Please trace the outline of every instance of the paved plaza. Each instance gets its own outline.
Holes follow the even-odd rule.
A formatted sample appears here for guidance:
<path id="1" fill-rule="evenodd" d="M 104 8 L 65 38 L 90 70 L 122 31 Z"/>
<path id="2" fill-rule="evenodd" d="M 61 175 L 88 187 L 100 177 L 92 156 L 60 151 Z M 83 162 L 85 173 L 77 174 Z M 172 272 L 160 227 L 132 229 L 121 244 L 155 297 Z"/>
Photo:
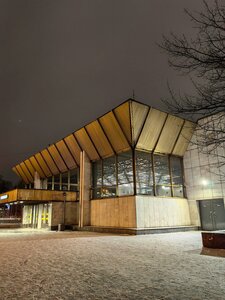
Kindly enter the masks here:
<path id="1" fill-rule="evenodd" d="M 112 235 L 83 232 L 59 232 L 20 230 L 14 231 L 0 230 L 0 300 L 19 299 L 23 300 L 36 299 L 49 299 L 53 300 L 62 299 L 140 299 L 200 299 L 204 300 L 225 299 L 225 258 L 212 256 L 201 255 L 202 246 L 200 232 L 190 232 L 146 235 L 140 236 Z"/>

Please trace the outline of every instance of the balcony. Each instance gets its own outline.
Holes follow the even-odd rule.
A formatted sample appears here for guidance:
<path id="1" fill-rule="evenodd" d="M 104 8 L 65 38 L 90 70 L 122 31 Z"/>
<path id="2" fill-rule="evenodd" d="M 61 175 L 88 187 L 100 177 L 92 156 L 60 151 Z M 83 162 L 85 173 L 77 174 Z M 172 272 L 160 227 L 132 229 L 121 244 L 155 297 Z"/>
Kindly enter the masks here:
<path id="1" fill-rule="evenodd" d="M 76 201 L 80 198 L 78 197 L 79 193 L 78 192 L 64 191 L 58 191 L 31 189 L 16 189 L 0 194 L 0 204 L 13 203 L 15 202 L 27 204 L 32 203 L 42 203 L 58 201 L 66 201 L 70 202 L 72 201 Z"/>

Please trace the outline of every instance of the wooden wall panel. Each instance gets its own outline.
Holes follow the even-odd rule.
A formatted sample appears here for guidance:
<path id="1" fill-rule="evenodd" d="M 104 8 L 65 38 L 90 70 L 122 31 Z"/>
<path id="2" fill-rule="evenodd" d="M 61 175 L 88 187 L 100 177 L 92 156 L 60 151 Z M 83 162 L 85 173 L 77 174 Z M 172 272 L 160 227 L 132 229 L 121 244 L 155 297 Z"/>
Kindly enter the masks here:
<path id="1" fill-rule="evenodd" d="M 158 110 L 154 109 L 151 109 L 146 120 L 141 134 L 137 144 L 136 148 L 150 151 L 154 149 L 155 146 L 160 134 L 167 116 L 167 114 Z"/>
<path id="2" fill-rule="evenodd" d="M 85 127 L 93 142 L 98 150 L 99 153 L 102 158 L 108 157 L 113 155 L 114 154 L 113 150 L 104 133 L 98 121 L 95 121 L 89 124 Z"/>
<path id="3" fill-rule="evenodd" d="M 184 154 L 186 151 L 189 143 L 191 139 L 194 132 L 194 131 L 196 124 L 195 124 L 191 122 L 186 120 L 181 132 L 178 139 L 176 144 L 173 150 L 173 152 L 172 154 L 180 156 L 184 156 Z"/>
<path id="4" fill-rule="evenodd" d="M 59 153 L 55 145 L 52 145 L 48 147 L 48 150 L 54 160 L 54 161 L 61 173 L 66 172 L 68 169 Z"/>
<path id="5" fill-rule="evenodd" d="M 65 140 L 62 140 L 58 142 L 57 141 L 56 145 L 60 153 L 67 165 L 69 169 L 73 169 L 77 167 L 77 165 L 74 158 L 73 159 L 72 155 L 68 149 L 64 141 Z"/>
<path id="6" fill-rule="evenodd" d="M 179 133 L 183 124 L 183 119 L 179 118 L 175 116 L 169 115 L 164 126 L 159 139 L 157 145 L 155 149 L 155 152 L 160 153 L 164 153 L 169 154 L 171 153 L 173 149 Z"/>
<path id="7" fill-rule="evenodd" d="M 125 151 L 130 149 L 130 147 L 115 117 L 112 112 L 110 112 L 103 116 L 104 117 L 99 118 L 99 122 L 100 122 L 108 138 L 114 149 L 117 153 L 120 152 Z"/>
<path id="8" fill-rule="evenodd" d="M 37 153 L 35 156 L 36 159 L 44 172 L 47 177 L 51 176 L 52 174 L 48 166 L 43 158 L 40 153 Z"/>
<path id="9" fill-rule="evenodd" d="M 134 228 L 136 227 L 136 218 L 135 197 L 133 196 L 127 196 L 129 197 L 124 197 L 100 199 L 91 201 L 91 226 L 111 226 L 115 227 Z"/>
<path id="10" fill-rule="evenodd" d="M 35 169 L 41 178 L 45 178 L 47 175 L 46 176 L 44 172 L 38 163 L 35 157 L 33 155 L 30 159 L 29 157 L 29 160 L 32 165 Z"/>
<path id="11" fill-rule="evenodd" d="M 14 190 L 13 190 L 0 194 L 0 196 L 7 195 L 7 199 L 5 199 L 1 200 L 1 204 L 6 203 L 14 202 L 18 200 L 17 192 L 18 190 L 16 189 Z M 20 176 L 18 173 L 17 175 L 20 177 Z M 17 173 L 16 170 L 15 173 Z"/>
<path id="12" fill-rule="evenodd" d="M 131 123 L 130 106 L 130 101 L 127 101 L 113 110 L 116 117 L 126 137 L 130 144 L 132 143 L 131 127 Z"/>
<path id="13" fill-rule="evenodd" d="M 26 189 L 18 189 L 18 199 L 24 201 L 64 201 L 64 195 L 63 197 L 64 192 L 62 191 L 54 191 L 44 190 Z M 77 199 L 77 193 L 73 192 L 68 192 L 67 190 L 66 195 L 66 201 L 76 201 Z"/>
<path id="14" fill-rule="evenodd" d="M 63 139 L 64 140 L 70 150 L 78 165 L 80 165 L 80 152 L 82 151 L 79 146 L 73 134 L 70 135 Z"/>
<path id="15" fill-rule="evenodd" d="M 60 173 L 56 165 L 51 156 L 47 150 L 48 149 L 45 149 L 41 151 L 41 155 L 42 155 L 46 163 L 51 171 L 52 174 L 55 175 L 59 173 Z"/>
<path id="16" fill-rule="evenodd" d="M 82 128 L 74 133 L 75 136 L 78 142 L 82 149 L 83 150 L 85 151 L 90 159 L 91 160 L 95 160 L 100 159 L 100 158 L 92 142 L 84 128 Z"/>
<path id="17" fill-rule="evenodd" d="M 147 114 L 150 108 L 146 105 L 145 105 L 132 101 L 130 106 L 131 112 L 130 111 L 131 116 L 132 132 L 132 140 L 134 146 L 137 142 L 142 128 L 146 119 Z"/>

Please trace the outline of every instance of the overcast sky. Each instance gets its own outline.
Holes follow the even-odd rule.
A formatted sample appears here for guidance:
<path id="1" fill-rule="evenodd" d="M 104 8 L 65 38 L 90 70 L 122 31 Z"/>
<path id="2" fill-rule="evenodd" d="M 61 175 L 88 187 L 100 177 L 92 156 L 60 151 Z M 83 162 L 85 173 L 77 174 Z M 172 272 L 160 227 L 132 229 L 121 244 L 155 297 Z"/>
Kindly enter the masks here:
<path id="1" fill-rule="evenodd" d="M 131 97 L 134 89 L 136 99 L 151 106 L 162 108 L 160 98 L 168 96 L 167 85 L 167 79 L 176 89 L 187 90 L 190 86 L 186 80 L 180 78 L 168 67 L 166 54 L 161 51 L 156 44 L 160 42 L 162 34 L 167 34 L 171 31 L 188 34 L 193 32 L 192 24 L 184 13 L 184 7 L 194 11 L 200 11 L 203 3 L 199 0 L 27 0 L 0 0 L 0 102 L 1 106 L 0 129 L 0 172 L 6 179 L 17 180 L 10 168 L 50 144 L 58 140 L 100 116 L 126 99 Z"/>

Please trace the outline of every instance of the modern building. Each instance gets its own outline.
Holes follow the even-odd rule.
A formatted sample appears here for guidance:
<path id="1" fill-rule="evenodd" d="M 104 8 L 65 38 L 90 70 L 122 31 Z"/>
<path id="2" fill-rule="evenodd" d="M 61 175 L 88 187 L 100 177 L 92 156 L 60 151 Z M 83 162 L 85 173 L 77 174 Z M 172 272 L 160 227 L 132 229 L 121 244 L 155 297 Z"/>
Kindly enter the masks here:
<path id="1" fill-rule="evenodd" d="M 20 213 L 22 226 L 57 229 L 60 223 L 74 229 L 109 231 L 117 231 L 130 233 L 157 232 L 168 230 L 183 230 L 196 229 L 201 226 L 208 226 L 205 221 L 207 212 L 203 208 L 207 200 L 210 204 L 222 205 L 220 209 L 223 220 L 219 227 L 225 227 L 224 202 L 224 184 L 204 185 L 204 180 L 208 179 L 203 167 L 208 163 L 209 158 L 203 157 L 199 154 L 198 150 L 190 141 L 195 131 L 197 124 L 151 107 L 139 102 L 129 99 L 109 112 L 55 143 L 26 159 L 14 167 L 13 171 L 25 182 L 27 188 L 10 191 L 0 196 L 0 206 L 10 214 Z M 214 230 L 215 222 L 211 225 Z"/>

